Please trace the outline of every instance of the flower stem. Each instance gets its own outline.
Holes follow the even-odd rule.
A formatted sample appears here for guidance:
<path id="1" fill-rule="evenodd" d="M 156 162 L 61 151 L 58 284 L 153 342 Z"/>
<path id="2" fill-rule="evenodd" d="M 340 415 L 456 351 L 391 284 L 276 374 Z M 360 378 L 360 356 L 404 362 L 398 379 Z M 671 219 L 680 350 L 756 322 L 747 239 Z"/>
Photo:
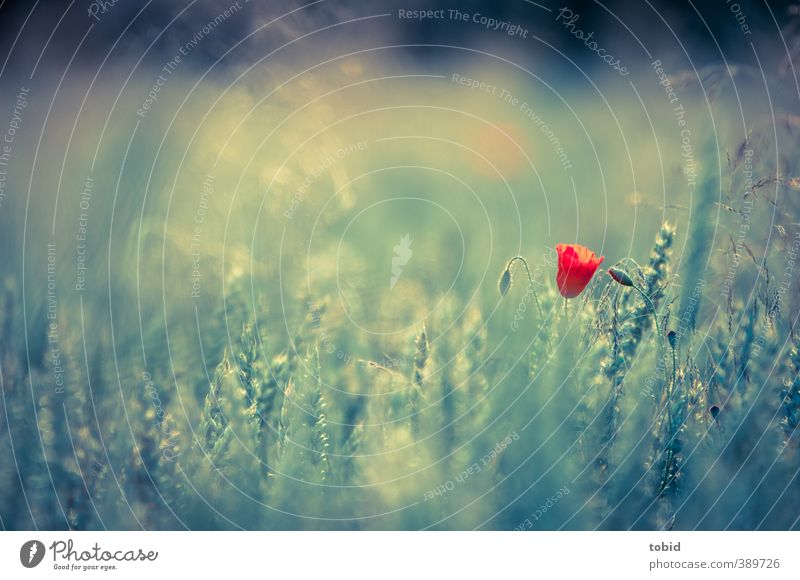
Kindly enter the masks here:
<path id="1" fill-rule="evenodd" d="M 677 370 L 676 357 L 675 346 L 671 346 L 672 352 L 673 373 L 672 374 L 672 388 L 674 391 L 676 381 L 677 379 Z"/>
<path id="2" fill-rule="evenodd" d="M 510 270 L 516 261 L 520 261 L 524 265 L 529 281 L 530 288 L 535 300 L 537 310 L 541 320 L 543 329 L 549 346 L 551 344 L 550 341 L 549 333 L 546 326 L 546 321 L 541 308 L 537 293 L 536 292 L 533 279 L 526 259 L 521 256 L 516 256 L 509 260 L 505 270 L 511 271 Z"/>

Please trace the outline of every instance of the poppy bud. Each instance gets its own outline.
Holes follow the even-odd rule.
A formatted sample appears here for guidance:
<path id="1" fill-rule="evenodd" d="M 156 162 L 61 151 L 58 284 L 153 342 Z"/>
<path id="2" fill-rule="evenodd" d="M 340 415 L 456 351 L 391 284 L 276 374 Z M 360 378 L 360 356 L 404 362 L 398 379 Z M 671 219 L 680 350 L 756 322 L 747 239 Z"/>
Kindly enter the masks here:
<path id="1" fill-rule="evenodd" d="M 716 420 L 719 415 L 720 411 L 720 407 L 718 405 L 714 404 L 709 407 L 709 414 Z"/>
<path id="2" fill-rule="evenodd" d="M 613 267 L 608 270 L 609 275 L 618 283 L 624 286 L 630 287 L 633 286 L 633 281 L 630 277 L 625 271 Z"/>
<path id="3" fill-rule="evenodd" d="M 510 288 L 512 280 L 511 279 L 511 272 L 508 266 L 503 272 L 499 281 L 498 286 L 501 296 L 505 296 Z"/>
<path id="4" fill-rule="evenodd" d="M 677 340 L 677 335 L 675 331 L 674 330 L 670 330 L 667 335 L 667 338 L 671 347 L 674 349 L 676 348 Z"/>

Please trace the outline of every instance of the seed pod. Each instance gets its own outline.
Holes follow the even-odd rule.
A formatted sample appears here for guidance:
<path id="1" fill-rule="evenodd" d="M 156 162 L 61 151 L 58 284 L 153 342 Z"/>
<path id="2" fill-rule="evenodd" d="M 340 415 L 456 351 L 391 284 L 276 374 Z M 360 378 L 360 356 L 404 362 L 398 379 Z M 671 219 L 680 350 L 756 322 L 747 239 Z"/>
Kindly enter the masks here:
<path id="1" fill-rule="evenodd" d="M 674 330 L 670 330 L 667 335 L 667 338 L 671 347 L 675 350 L 677 343 L 677 335 L 675 331 Z"/>
<path id="2" fill-rule="evenodd" d="M 624 286 L 630 287 L 633 286 L 633 281 L 630 277 L 625 271 L 613 267 L 608 270 L 609 275 L 618 283 Z"/>
<path id="3" fill-rule="evenodd" d="M 505 296 L 510 288 L 512 280 L 511 275 L 510 267 L 506 267 L 501 276 L 498 285 L 499 291 L 501 296 Z"/>

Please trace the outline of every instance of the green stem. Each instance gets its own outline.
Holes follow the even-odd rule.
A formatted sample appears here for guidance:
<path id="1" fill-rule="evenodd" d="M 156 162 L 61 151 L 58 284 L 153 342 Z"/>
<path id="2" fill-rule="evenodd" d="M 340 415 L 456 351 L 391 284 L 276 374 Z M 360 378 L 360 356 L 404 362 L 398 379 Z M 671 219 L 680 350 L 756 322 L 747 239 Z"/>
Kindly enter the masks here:
<path id="1" fill-rule="evenodd" d="M 529 281 L 530 288 L 533 294 L 535 301 L 538 313 L 540 317 L 549 347 L 551 345 L 550 340 L 549 333 L 547 329 L 546 322 L 535 288 L 532 276 L 526 259 L 521 256 L 514 256 L 507 264 L 506 269 L 510 271 L 511 268 L 515 261 L 520 261 L 524 265 Z"/>
<path id="2" fill-rule="evenodd" d="M 676 357 L 675 348 L 676 347 L 672 346 L 672 360 L 673 364 L 672 383 L 672 389 L 674 392 L 676 380 Z"/>

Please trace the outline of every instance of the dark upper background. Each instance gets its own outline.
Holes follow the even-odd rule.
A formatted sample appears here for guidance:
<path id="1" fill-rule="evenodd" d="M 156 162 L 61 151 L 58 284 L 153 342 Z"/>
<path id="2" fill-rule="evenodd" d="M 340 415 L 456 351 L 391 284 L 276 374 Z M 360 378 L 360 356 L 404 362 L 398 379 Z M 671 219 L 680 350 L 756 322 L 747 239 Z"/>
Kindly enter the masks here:
<path id="1" fill-rule="evenodd" d="M 192 3 L 186 0 L 153 1 L 145 8 L 144 0 L 118 0 L 97 23 L 87 15 L 88 1 L 48 0 L 6 0 L 0 3 L 0 54 L 5 59 L 13 42 L 18 43 L 6 68 L 22 73 L 31 69 L 58 20 L 62 20 L 39 64 L 45 67 L 68 60 L 92 22 L 95 29 L 87 37 L 73 64 L 97 66 L 124 31 L 113 55 L 139 57 L 155 37 L 182 10 Z M 362 2 L 351 0 L 328 0 L 301 10 L 271 27 L 269 34 L 258 34 L 246 42 L 236 59 L 258 58 L 269 50 L 301 34 L 351 18 L 384 12 L 396 13 L 398 8 L 456 8 L 518 23 L 581 64 L 598 66 L 598 59 L 552 22 L 555 12 L 549 13 L 523 0 L 491 1 L 441 1 L 405 0 Z M 658 10 L 696 62 L 719 61 L 721 51 L 728 60 L 753 59 L 749 39 L 759 46 L 769 43 L 782 48 L 778 26 L 787 27 L 787 11 L 793 2 L 742 0 L 739 4 L 753 35 L 744 37 L 729 7 L 735 3 L 722 0 L 690 2 L 653 0 L 651 5 Z M 613 12 L 656 53 L 660 44 L 674 51 L 676 41 L 645 0 L 611 0 L 601 3 L 585 0 L 544 0 L 540 3 L 556 10 L 563 5 L 580 14 L 580 28 L 594 32 L 602 47 L 620 55 L 636 46 L 626 31 L 609 14 Z M 505 42 L 514 42 L 500 33 L 488 35 L 477 25 L 459 25 L 450 21 L 404 22 L 394 19 L 376 19 L 346 30 L 350 38 L 371 37 L 374 42 L 450 44 L 474 46 L 484 41 L 500 51 Z M 198 66 L 214 61 L 258 25 L 307 2 L 251 0 L 258 10 L 247 9 L 247 17 L 230 19 L 194 51 L 192 61 Z M 231 4 L 233 0 L 201 0 L 190 7 L 168 29 L 145 58 L 156 58 L 160 61 Z M 442 58 L 442 51 L 427 49 L 409 50 L 409 59 Z M 695 7 L 704 18 L 696 16 Z"/>

